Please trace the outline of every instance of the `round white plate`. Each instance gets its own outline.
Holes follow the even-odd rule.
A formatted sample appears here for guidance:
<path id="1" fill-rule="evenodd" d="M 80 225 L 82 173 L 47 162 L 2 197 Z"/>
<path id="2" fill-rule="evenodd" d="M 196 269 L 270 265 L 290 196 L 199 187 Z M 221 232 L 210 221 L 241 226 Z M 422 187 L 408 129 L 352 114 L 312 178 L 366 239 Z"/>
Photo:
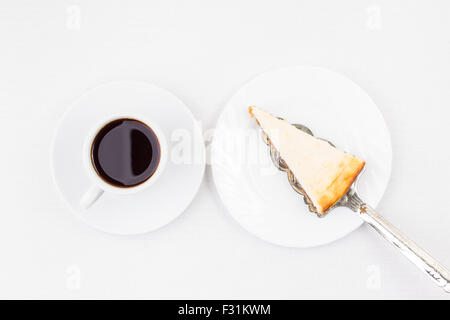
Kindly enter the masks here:
<path id="1" fill-rule="evenodd" d="M 149 84 L 120 82 L 101 86 L 88 92 L 76 101 L 60 122 L 55 136 L 52 153 L 52 164 L 55 181 L 62 195 L 77 216 L 89 225 L 105 232 L 116 234 L 139 234 L 157 229 L 167 224 L 181 214 L 190 203 L 197 192 L 203 177 L 205 165 L 205 149 L 201 131 L 198 124 L 189 110 L 179 99 L 170 92 Z M 113 114 L 140 114 L 156 122 L 166 137 L 168 144 L 168 161 L 163 173 L 152 186 L 135 194 L 127 195 L 117 195 L 106 192 L 91 208 L 84 210 L 79 205 L 81 197 L 91 184 L 83 164 L 83 144 L 87 135 L 100 122 Z"/>
<path id="2" fill-rule="evenodd" d="M 243 86 L 229 101 L 218 122 L 212 148 L 213 177 L 221 198 L 231 215 L 249 232 L 264 240 L 278 245 L 292 247 L 311 247 L 325 244 L 343 237 L 360 226 L 363 220 L 347 208 L 338 208 L 333 210 L 325 217 L 319 218 L 308 210 L 301 196 L 294 191 L 289 184 L 285 173 L 275 169 L 270 159 L 268 148 L 261 139 L 255 120 L 250 118 L 247 107 L 253 104 L 293 123 L 304 124 L 312 130 L 315 136 L 328 139 L 339 148 L 366 160 L 366 167 L 357 184 L 357 189 L 362 199 L 372 206 L 376 206 L 382 197 L 390 176 L 392 154 L 390 136 L 383 117 L 370 97 L 357 85 L 343 76 L 322 68 L 306 67 L 293 67 L 280 69 L 262 74 Z"/>

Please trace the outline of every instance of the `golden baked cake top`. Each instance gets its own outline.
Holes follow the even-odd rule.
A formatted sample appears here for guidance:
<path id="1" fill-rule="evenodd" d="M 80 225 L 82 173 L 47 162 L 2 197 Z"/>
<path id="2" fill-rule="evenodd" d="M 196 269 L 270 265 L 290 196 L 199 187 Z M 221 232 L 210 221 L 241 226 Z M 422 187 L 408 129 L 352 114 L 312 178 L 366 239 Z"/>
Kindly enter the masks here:
<path id="1" fill-rule="evenodd" d="M 249 112 L 269 138 L 271 142 L 304 190 L 316 209 L 317 213 L 323 214 L 341 198 L 346 193 L 365 165 L 365 161 L 357 158 L 334 147 L 325 141 L 316 138 L 302 131 L 285 121 L 280 119 L 265 111 L 256 107 L 249 107 Z"/>

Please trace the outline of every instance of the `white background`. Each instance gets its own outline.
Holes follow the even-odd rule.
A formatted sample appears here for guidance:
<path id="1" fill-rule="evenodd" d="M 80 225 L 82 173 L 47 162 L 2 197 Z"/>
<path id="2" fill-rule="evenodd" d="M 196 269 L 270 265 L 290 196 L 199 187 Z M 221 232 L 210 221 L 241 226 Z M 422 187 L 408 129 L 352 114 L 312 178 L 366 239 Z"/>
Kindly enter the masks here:
<path id="1" fill-rule="evenodd" d="M 216 1 L 11 1 L 0 2 L 0 178 L 1 207 L 0 212 L 0 298 L 361 298 L 449 298 L 367 226 L 330 245 L 308 249 L 287 249 L 268 244 L 246 233 L 229 216 L 218 199 L 209 168 L 199 193 L 188 210 L 173 223 L 156 232 L 140 236 L 124 237 L 103 234 L 84 225 L 73 216 L 59 196 L 52 180 L 49 161 L 50 145 L 56 124 L 72 100 L 89 88 L 111 80 L 135 80 L 148 81 L 172 91 L 187 104 L 206 129 L 212 128 L 227 99 L 245 82 L 259 73 L 279 66 L 312 65 L 328 67 L 351 78 L 366 90 L 380 108 L 391 131 L 394 152 L 392 178 L 379 210 L 396 225 L 445 264 L 450 265 L 449 133 L 450 109 L 450 3 L 446 1 L 246 1 L 238 0 Z"/>

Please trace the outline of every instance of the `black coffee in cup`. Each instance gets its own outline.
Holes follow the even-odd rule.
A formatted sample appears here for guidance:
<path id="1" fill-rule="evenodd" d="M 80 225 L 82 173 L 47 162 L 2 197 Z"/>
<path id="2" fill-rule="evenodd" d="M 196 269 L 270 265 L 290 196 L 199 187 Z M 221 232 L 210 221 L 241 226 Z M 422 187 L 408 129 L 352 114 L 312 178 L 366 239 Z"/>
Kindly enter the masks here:
<path id="1" fill-rule="evenodd" d="M 127 188 L 136 186 L 150 179 L 157 169 L 160 162 L 161 154 L 161 147 L 157 137 L 151 128 L 144 123 L 135 119 L 123 118 L 108 123 L 98 132 L 92 144 L 91 153 L 91 157 L 92 163 L 98 175 L 106 182 L 116 187 Z"/>

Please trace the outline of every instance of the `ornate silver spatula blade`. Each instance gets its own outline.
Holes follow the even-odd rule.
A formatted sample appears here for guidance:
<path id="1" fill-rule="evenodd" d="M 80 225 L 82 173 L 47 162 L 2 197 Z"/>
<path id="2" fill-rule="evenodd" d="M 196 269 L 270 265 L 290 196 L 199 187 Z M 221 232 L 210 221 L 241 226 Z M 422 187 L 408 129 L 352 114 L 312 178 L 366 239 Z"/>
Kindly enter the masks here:
<path id="1" fill-rule="evenodd" d="M 323 217 L 333 209 L 337 207 L 346 207 L 357 213 L 365 221 L 370 225 L 389 242 L 395 246 L 398 250 L 423 272 L 431 278 L 438 286 L 443 288 L 446 292 L 450 293 L 450 271 L 416 244 L 408 238 L 401 232 L 362 200 L 358 195 L 356 191 L 356 186 L 361 172 L 358 177 L 343 197 L 323 214 L 319 214 L 308 196 L 304 190 L 271 142 L 269 138 L 262 129 L 262 139 L 270 148 L 270 156 L 275 166 L 282 171 L 286 172 L 290 184 L 295 191 L 302 195 L 310 211 L 314 213 L 319 217 Z M 298 129 L 310 135 L 314 136 L 311 130 L 306 126 L 299 124 L 292 124 Z M 332 143 L 327 140 L 321 139 L 327 142 L 334 147 Z"/>

